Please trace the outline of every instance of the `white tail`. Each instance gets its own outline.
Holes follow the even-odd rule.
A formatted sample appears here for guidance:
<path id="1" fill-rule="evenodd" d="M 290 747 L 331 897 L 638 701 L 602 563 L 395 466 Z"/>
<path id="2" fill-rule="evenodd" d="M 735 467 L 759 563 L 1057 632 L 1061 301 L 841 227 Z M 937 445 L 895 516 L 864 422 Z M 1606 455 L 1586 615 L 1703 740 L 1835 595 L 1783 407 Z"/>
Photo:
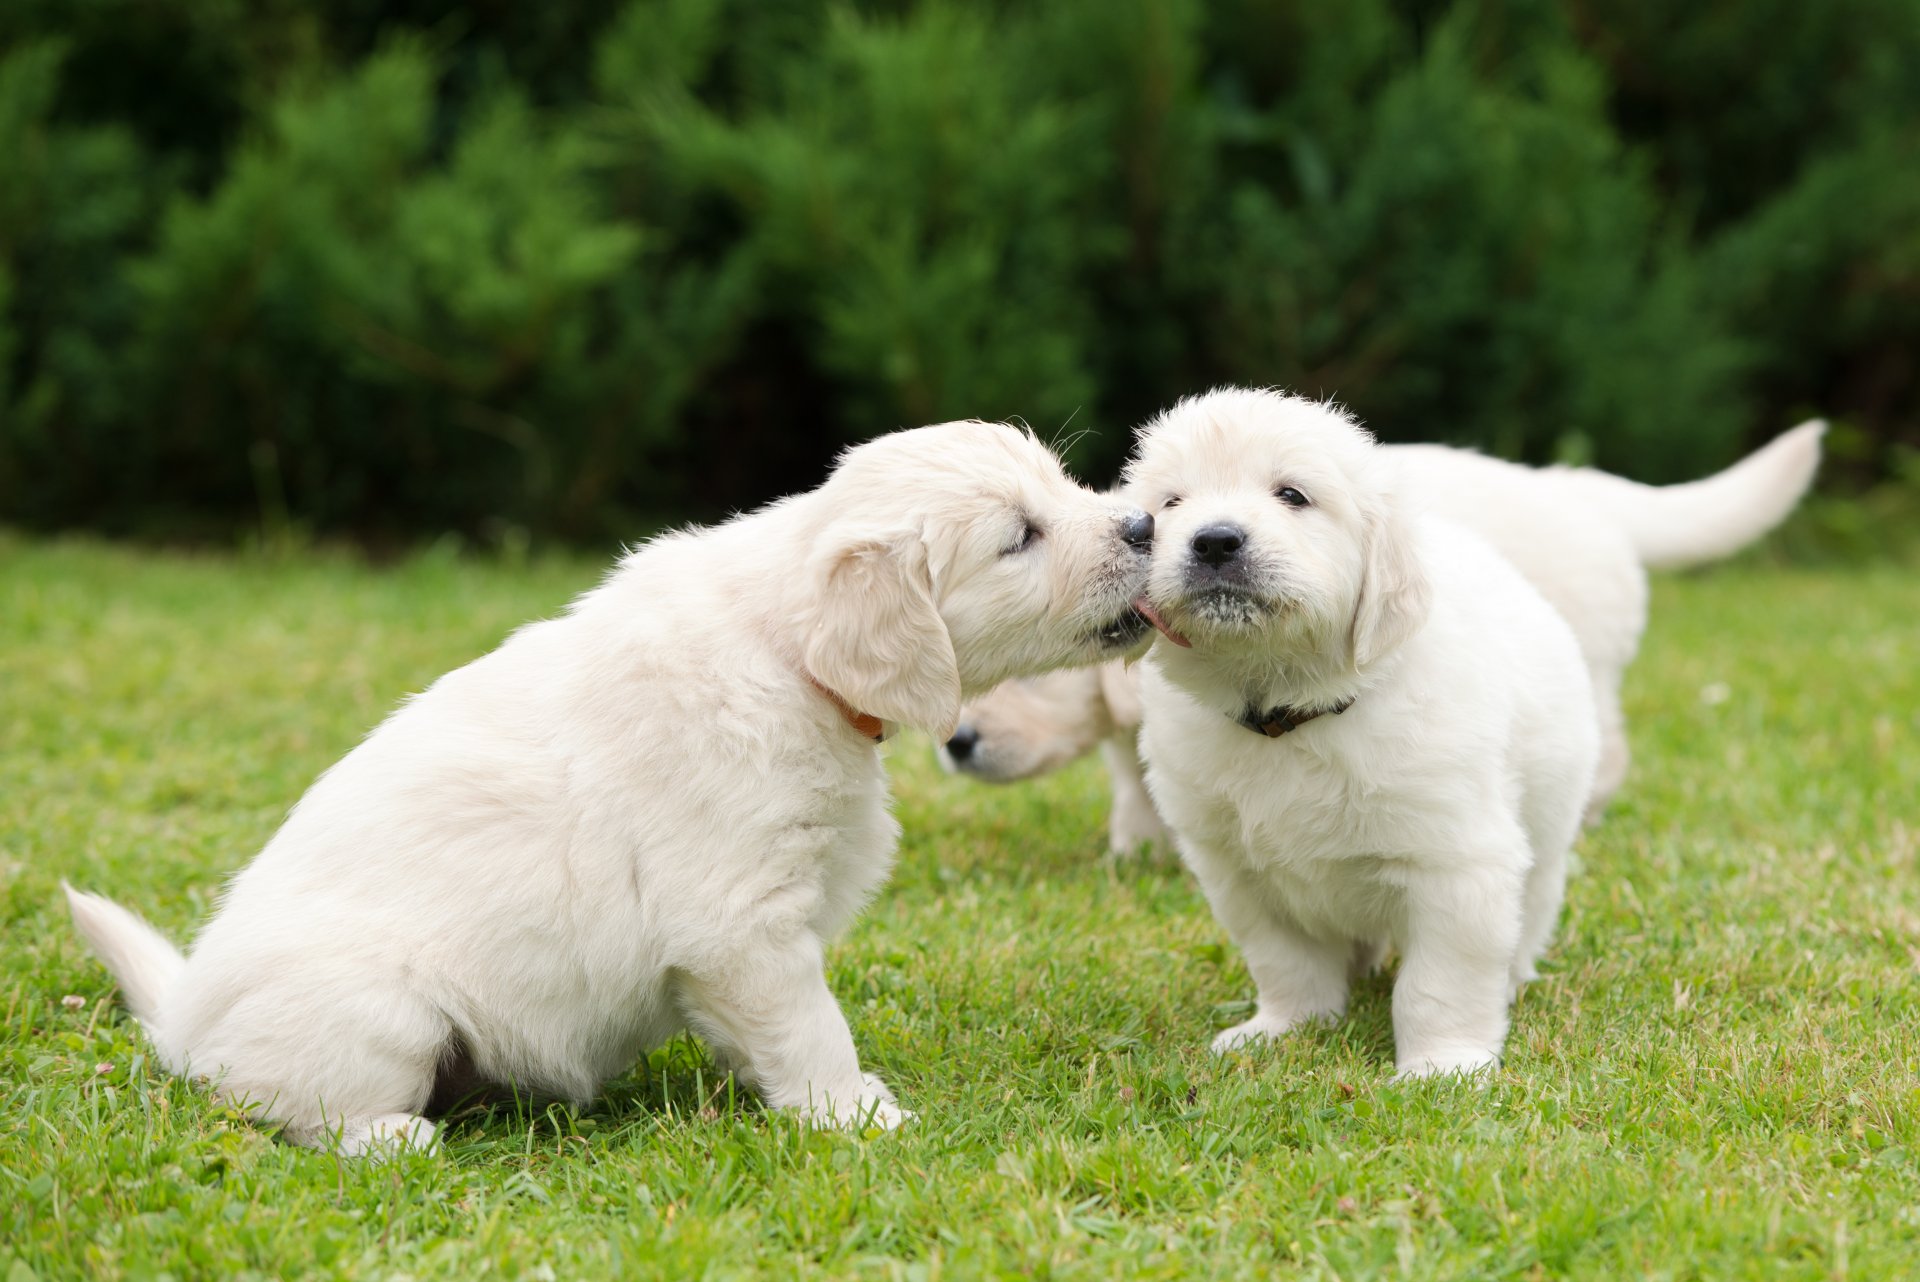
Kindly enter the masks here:
<path id="1" fill-rule="evenodd" d="M 1603 472 L 1585 469 L 1555 473 L 1615 520 L 1625 530 L 1644 564 L 1652 568 L 1678 568 L 1726 557 L 1772 529 L 1793 510 L 1818 469 L 1826 422 L 1814 419 L 1795 428 L 1725 470 L 1697 481 L 1667 486 L 1649 486 Z"/>
<path id="2" fill-rule="evenodd" d="M 133 1014 L 152 1031 L 164 995 L 184 969 L 184 957 L 170 942 L 130 911 L 103 897 L 79 891 L 62 881 L 74 922 L 116 979 Z"/>

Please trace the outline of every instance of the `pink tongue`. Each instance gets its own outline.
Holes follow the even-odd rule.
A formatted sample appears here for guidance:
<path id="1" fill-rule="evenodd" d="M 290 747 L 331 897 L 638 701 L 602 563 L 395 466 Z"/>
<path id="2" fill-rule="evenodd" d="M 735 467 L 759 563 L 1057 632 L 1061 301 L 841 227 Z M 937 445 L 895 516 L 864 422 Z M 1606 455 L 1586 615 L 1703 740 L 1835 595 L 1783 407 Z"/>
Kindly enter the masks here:
<path id="1" fill-rule="evenodd" d="M 1191 642 L 1183 635 L 1171 627 L 1145 597 L 1141 596 L 1134 599 L 1131 604 L 1151 625 L 1172 643 L 1183 648 L 1191 648 Z"/>

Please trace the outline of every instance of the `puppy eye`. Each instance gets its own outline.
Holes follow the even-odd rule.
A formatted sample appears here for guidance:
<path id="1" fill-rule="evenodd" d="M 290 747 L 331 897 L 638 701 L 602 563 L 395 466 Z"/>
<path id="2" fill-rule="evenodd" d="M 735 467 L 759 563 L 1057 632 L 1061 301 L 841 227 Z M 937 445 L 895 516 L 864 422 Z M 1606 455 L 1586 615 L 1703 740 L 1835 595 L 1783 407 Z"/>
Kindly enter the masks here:
<path id="1" fill-rule="evenodd" d="M 1296 508 L 1303 508 L 1309 504 L 1307 497 L 1297 489 L 1283 486 L 1275 492 L 1275 496 L 1289 507 Z"/>
<path id="2" fill-rule="evenodd" d="M 1042 531 L 1031 521 L 1027 521 L 1018 540 L 1012 545 L 1004 549 L 1002 555 L 1012 555 L 1026 550 L 1033 546 L 1042 536 Z"/>
<path id="3" fill-rule="evenodd" d="M 1171 495 L 1163 500 L 1162 506 L 1162 510 L 1168 510 L 1178 506 L 1182 500 L 1181 496 L 1177 495 Z"/>

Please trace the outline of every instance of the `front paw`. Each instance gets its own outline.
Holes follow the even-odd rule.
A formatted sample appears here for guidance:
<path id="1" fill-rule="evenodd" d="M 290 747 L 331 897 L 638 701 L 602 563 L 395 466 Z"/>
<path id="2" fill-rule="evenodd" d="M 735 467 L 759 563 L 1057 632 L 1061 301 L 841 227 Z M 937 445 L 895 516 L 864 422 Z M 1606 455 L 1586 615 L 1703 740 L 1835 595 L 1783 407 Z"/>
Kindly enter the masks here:
<path id="1" fill-rule="evenodd" d="M 891 1089 L 879 1078 L 872 1074 L 863 1074 L 863 1101 L 867 1107 L 869 1119 L 866 1125 L 885 1130 L 892 1130 L 914 1118 L 915 1114 L 899 1106 Z"/>
<path id="2" fill-rule="evenodd" d="M 876 1097 L 868 1097 L 862 1101 L 863 1112 L 857 1129 L 863 1130 L 892 1131 L 915 1119 L 915 1114 L 888 1100 L 880 1100 Z"/>
<path id="3" fill-rule="evenodd" d="M 1222 1031 L 1211 1042 L 1212 1053 L 1222 1055 L 1241 1050 L 1249 1050 L 1281 1037 L 1297 1028 L 1306 1021 L 1302 1019 L 1257 1013 L 1253 1018 Z"/>
<path id="4" fill-rule="evenodd" d="M 1433 1052 L 1402 1060 L 1394 1077 L 1396 1081 L 1428 1079 L 1446 1076 L 1469 1077 L 1474 1084 L 1483 1088 L 1491 1083 L 1494 1073 L 1502 1066 L 1498 1052 L 1474 1048 L 1461 1048 Z"/>
<path id="5" fill-rule="evenodd" d="M 816 1126 L 860 1132 L 872 1129 L 882 1131 L 893 1130 L 914 1118 L 914 1114 L 898 1105 L 891 1091 L 882 1080 L 871 1074 L 862 1074 L 862 1088 L 850 1098 L 826 1097 L 807 1111 L 809 1119 Z"/>

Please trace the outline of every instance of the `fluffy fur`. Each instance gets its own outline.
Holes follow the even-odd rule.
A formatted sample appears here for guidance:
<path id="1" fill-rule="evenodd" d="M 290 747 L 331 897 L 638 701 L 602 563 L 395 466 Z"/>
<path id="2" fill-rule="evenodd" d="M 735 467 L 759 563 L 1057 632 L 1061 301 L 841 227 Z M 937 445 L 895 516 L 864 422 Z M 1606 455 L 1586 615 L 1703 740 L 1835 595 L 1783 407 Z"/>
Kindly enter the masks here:
<path id="1" fill-rule="evenodd" d="M 1646 568 L 1680 567 L 1727 555 L 1767 532 L 1791 511 L 1817 471 L 1824 422 L 1804 423 L 1720 474 L 1682 485 L 1655 488 L 1589 469 L 1534 469 L 1439 445 L 1382 446 L 1404 474 L 1404 487 L 1426 511 L 1460 522 L 1493 543 L 1561 613 L 1576 634 L 1591 678 L 1602 738 L 1601 760 L 1587 808 L 1588 822 L 1596 821 L 1627 775 L 1629 752 L 1621 700 L 1621 679 L 1636 654 L 1647 617 Z M 1137 754 L 1138 702 L 1133 671 L 1116 662 L 1093 674 L 1069 670 L 1006 685 L 964 706 L 954 742 L 965 746 L 964 757 L 945 744 L 938 752 L 943 767 L 989 782 L 1009 782 L 1054 770 L 1098 746 L 1113 778 L 1110 848 L 1117 855 L 1158 848 L 1164 831 L 1142 787 Z"/>
<path id="2" fill-rule="evenodd" d="M 886 878 L 897 842 L 880 755 L 819 686 L 862 712 L 948 735 L 963 697 L 1019 675 L 1136 649 L 1147 626 L 1130 604 L 1145 581 L 1147 520 L 1122 502 L 1074 486 L 1041 444 L 1006 426 L 965 422 L 896 433 L 849 451 L 822 487 L 711 529 L 668 535 L 634 552 L 560 618 L 531 625 L 411 700 L 315 783 L 265 849 L 236 878 L 187 958 L 118 905 L 69 890 L 75 923 L 110 967 L 168 1069 L 199 1076 L 298 1142 L 359 1153 L 383 1142 L 430 1143 L 435 1128 L 422 1114 L 435 1090 L 489 1082 L 581 1101 L 649 1048 L 689 1026 L 770 1104 L 825 1121 L 893 1126 L 906 1116 L 880 1080 L 862 1071 L 847 1024 L 823 978 L 822 949 Z"/>
<path id="3" fill-rule="evenodd" d="M 1398 1070 L 1407 1077 L 1483 1070 L 1499 1062 L 1510 1003 L 1550 940 L 1561 904 L 1566 862 L 1600 754 L 1591 680 L 1569 625 L 1499 552 L 1460 525 L 1422 513 L 1402 493 L 1404 470 L 1334 407 L 1266 392 L 1226 391 L 1186 401 L 1143 430 L 1125 492 L 1157 515 L 1158 536 L 1147 596 L 1185 647 L 1158 641 L 1144 662 L 1142 747 L 1152 793 L 1219 919 L 1242 950 L 1259 991 L 1256 1015 L 1215 1039 L 1222 1051 L 1344 1013 L 1350 968 L 1391 943 L 1402 955 L 1392 1002 Z M 1242 711 L 1280 706 L 1323 714 L 1276 739 L 1240 725 Z"/>

